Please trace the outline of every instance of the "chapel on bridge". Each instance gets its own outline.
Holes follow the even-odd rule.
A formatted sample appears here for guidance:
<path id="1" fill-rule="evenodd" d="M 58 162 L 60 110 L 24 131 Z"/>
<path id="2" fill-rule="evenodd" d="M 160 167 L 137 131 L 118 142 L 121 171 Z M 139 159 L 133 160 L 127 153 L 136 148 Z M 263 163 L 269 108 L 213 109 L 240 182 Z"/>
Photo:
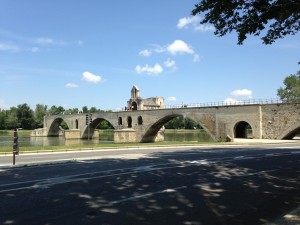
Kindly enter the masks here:
<path id="1" fill-rule="evenodd" d="M 127 103 L 127 109 L 130 110 L 144 110 L 159 109 L 163 109 L 164 107 L 164 98 L 162 97 L 152 97 L 145 99 L 141 98 L 140 95 L 140 91 L 139 89 L 135 84 L 131 90 L 131 97 Z"/>

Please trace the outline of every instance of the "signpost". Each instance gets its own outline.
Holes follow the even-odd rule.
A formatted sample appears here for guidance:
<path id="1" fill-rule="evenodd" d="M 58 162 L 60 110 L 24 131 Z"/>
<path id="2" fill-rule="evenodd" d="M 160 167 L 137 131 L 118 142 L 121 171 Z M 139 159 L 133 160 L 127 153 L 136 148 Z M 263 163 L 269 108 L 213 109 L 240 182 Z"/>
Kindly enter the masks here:
<path id="1" fill-rule="evenodd" d="M 19 149 L 18 136 L 18 129 L 16 128 L 14 129 L 13 142 L 13 165 L 15 165 L 15 161 L 16 155 L 20 154 L 19 153 Z"/>

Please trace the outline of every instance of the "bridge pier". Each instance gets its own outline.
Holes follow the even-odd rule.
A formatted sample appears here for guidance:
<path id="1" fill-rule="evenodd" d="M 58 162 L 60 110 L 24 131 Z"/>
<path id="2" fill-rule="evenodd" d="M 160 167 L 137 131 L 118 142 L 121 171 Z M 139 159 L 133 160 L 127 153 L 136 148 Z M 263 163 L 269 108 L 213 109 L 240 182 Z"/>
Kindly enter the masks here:
<path id="1" fill-rule="evenodd" d="M 152 136 L 148 136 L 147 139 L 141 139 L 144 138 L 140 135 L 145 133 L 140 130 L 142 129 L 137 129 L 137 130 L 130 128 L 126 128 L 124 129 L 116 129 L 114 132 L 114 143 L 128 143 L 147 142 L 160 142 L 164 141 L 164 128 L 160 129 L 156 134 Z"/>
<path id="2" fill-rule="evenodd" d="M 64 132 L 64 136 L 66 140 L 69 139 L 80 139 L 80 130 L 78 129 L 71 129 L 69 130 L 65 130 Z"/>
<path id="3" fill-rule="evenodd" d="M 137 142 L 136 130 L 129 128 L 127 129 L 119 129 L 114 131 L 114 143 L 132 143 Z"/>

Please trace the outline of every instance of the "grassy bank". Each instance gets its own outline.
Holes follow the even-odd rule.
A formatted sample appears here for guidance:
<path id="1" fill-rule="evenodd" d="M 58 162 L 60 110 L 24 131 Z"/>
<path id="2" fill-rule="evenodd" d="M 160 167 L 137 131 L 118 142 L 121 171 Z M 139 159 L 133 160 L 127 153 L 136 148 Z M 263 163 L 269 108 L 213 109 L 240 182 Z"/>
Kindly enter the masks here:
<path id="1" fill-rule="evenodd" d="M 46 152 L 51 151 L 49 152 L 58 151 L 62 151 L 83 150 L 90 150 L 103 149 L 134 148 L 153 147 L 158 146 L 156 147 L 171 146 L 182 146 L 189 145 L 210 144 L 215 144 L 217 143 L 209 142 L 157 142 L 155 143 L 105 143 L 86 145 L 81 145 L 59 146 L 32 146 L 24 147 L 20 146 L 20 153 L 33 152 Z M 0 150 L 0 154 L 3 153 L 10 153 L 12 152 L 12 148 L 1 148 Z"/>
<path id="2" fill-rule="evenodd" d="M 6 135 L 7 136 L 13 136 L 14 132 L 14 130 L 0 130 L 0 135 L 2 136 Z M 26 136 L 30 136 L 31 130 L 18 130 L 19 135 Z"/>

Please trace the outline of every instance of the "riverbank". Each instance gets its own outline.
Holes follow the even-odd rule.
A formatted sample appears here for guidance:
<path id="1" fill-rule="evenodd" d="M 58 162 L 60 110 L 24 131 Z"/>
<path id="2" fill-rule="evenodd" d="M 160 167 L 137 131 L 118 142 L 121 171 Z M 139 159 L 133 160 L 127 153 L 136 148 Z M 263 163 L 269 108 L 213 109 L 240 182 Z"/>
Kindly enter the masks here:
<path id="1" fill-rule="evenodd" d="M 72 146 L 36 146 L 20 148 L 19 154 L 36 153 L 66 152 L 77 151 L 103 150 L 109 150 L 113 149 L 117 150 L 124 149 L 131 149 L 148 148 L 159 147 L 157 148 L 168 147 L 185 147 L 189 146 L 193 147 L 200 146 L 208 146 L 219 145 L 217 146 L 226 145 L 248 145 L 269 144 L 292 143 L 299 143 L 300 147 L 300 139 L 286 140 L 280 140 L 258 139 L 242 139 L 236 138 L 234 142 L 167 142 L 145 143 L 124 143 L 120 144 L 110 143 L 97 144 Z M 5 149 L 5 151 L 0 151 L 0 155 L 12 155 L 12 149 Z"/>
<path id="2" fill-rule="evenodd" d="M 32 146 L 24 147 L 20 146 L 20 154 L 35 152 L 46 152 L 67 151 L 81 151 L 86 150 L 113 149 L 134 148 L 153 147 L 176 146 L 192 146 L 203 145 L 222 144 L 222 142 L 156 142 L 154 143 L 107 143 L 79 145 L 61 146 Z M 12 148 L 3 148 L 0 150 L 0 154 L 12 154 Z"/>

